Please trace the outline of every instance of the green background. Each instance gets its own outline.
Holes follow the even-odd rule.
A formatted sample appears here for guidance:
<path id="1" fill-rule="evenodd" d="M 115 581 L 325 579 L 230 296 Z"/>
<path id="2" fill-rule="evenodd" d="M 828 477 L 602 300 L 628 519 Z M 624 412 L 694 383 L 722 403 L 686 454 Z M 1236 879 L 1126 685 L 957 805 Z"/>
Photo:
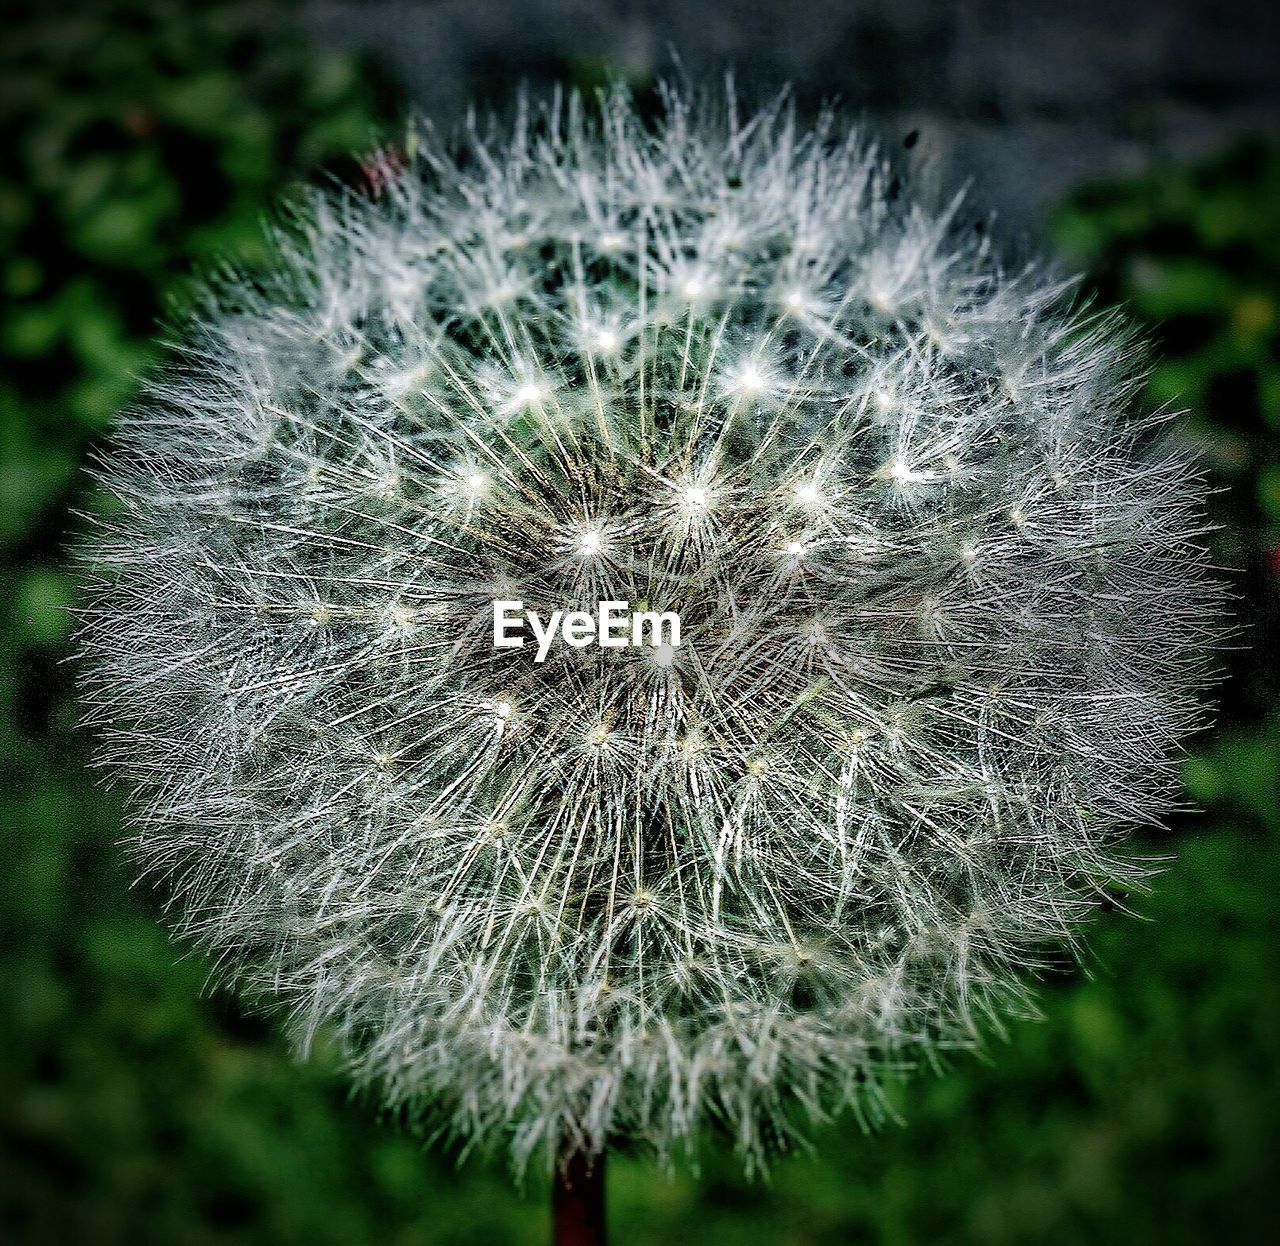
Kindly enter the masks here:
<path id="1" fill-rule="evenodd" d="M 120 805 L 87 773 L 68 657 L 68 545 L 90 496 L 81 470 L 154 353 L 149 341 L 165 303 L 180 305 L 190 266 L 226 251 L 253 259 L 262 209 L 295 177 L 361 177 L 350 155 L 392 132 L 403 103 L 377 67 L 321 54 L 275 9 L 151 2 L 64 6 L 52 17 L 8 21 L 0 66 L 0 283 L 0 1243 L 405 1243 L 545 1241 L 544 1190 L 515 1191 L 500 1164 L 430 1150 L 346 1090 L 331 1052 L 299 1066 L 270 1027 L 205 989 L 206 967 L 170 943 L 157 919 L 161 898 L 135 887 L 118 847 Z M 1133 850 L 1170 858 L 1149 895 L 1097 920 L 1085 965 L 1044 984 L 1044 1021 L 1017 1025 L 985 1055 L 909 1083 L 896 1095 L 902 1122 L 865 1137 L 850 1120 L 816 1132 L 814 1153 L 782 1158 L 768 1184 L 746 1184 L 722 1149 L 707 1147 L 701 1174 L 661 1175 L 642 1159 L 615 1156 L 610 1167 L 610 1221 L 616 1243 L 1185 1243 L 1280 1239 L 1276 1173 L 1280 1144 L 1280 725 L 1273 627 L 1280 562 L 1280 155 L 1260 144 L 1239 143 L 1197 167 L 1156 167 L 1136 181 L 1081 189 L 1054 214 L 1043 243 L 1158 333 L 1161 355 L 1150 382 L 1150 403 L 1182 406 L 1217 480 L 1215 544 L 1238 589 L 1239 648 L 1227 655 L 1219 727 L 1199 740 L 1184 769 L 1190 810 Z"/>

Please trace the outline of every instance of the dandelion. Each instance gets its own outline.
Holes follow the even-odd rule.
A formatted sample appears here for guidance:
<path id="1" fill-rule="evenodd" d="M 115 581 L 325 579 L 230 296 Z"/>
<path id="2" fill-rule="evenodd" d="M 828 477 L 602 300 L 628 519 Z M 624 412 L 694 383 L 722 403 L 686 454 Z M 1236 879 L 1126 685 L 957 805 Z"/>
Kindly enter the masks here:
<path id="1" fill-rule="evenodd" d="M 177 925 L 251 998 L 272 1002 L 304 1054 L 322 1028 L 339 1040 L 355 1079 L 449 1135 L 506 1149 L 516 1169 L 559 1163 L 565 1216 L 614 1139 L 671 1159 L 723 1128 L 749 1170 L 842 1107 L 879 1120 L 887 1078 L 962 1047 L 1029 1006 L 1029 979 L 1078 933 L 1103 892 L 1142 876 L 1120 848 L 1126 830 L 1169 809 L 1181 742 L 1197 724 L 1216 626 L 1216 589 L 1201 546 L 1203 484 L 1163 418 L 1134 410 L 1140 375 L 1125 327 L 1073 304 L 1068 288 L 1036 268 L 1009 273 L 959 213 L 898 190 L 879 151 L 827 115 L 805 134 L 782 101 L 749 119 L 666 92 L 663 118 L 644 125 L 621 90 L 592 105 L 560 95 L 456 160 L 428 144 L 380 173 L 375 195 L 316 191 L 281 220 L 266 276 L 218 278 L 96 471 L 117 502 L 92 537 L 82 639 L 99 760 L 128 783 L 135 854 L 172 892 Z M 489 611 L 496 598 L 522 599 L 544 617 L 616 602 L 681 618 L 679 648 L 494 648 Z"/>

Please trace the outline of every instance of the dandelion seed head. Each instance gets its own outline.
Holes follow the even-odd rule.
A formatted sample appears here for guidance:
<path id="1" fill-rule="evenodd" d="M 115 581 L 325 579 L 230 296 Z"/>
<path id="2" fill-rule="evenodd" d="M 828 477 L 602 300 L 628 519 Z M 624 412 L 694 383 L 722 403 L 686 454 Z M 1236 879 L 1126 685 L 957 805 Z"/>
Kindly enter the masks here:
<path id="1" fill-rule="evenodd" d="M 84 694 L 102 762 L 128 782 L 135 856 L 172 891 L 177 925 L 248 995 L 276 1007 L 301 1051 L 324 1029 L 386 1102 L 458 1135 L 507 1149 L 516 1168 L 550 1157 L 566 1132 L 595 1150 L 622 1136 L 669 1158 L 723 1126 L 749 1168 L 838 1107 L 880 1118 L 887 1078 L 980 1038 L 1029 1006 L 1028 975 L 1076 939 L 1103 891 L 1142 874 L 1123 853 L 1124 832 L 1169 810 L 1182 742 L 1201 721 L 1219 600 L 1201 543 L 1203 483 L 1166 421 L 1137 410 L 1134 340 L 1120 321 L 1079 308 L 1048 271 L 1005 271 L 952 203 L 933 201 L 830 115 L 805 133 L 784 102 L 751 117 L 668 90 L 661 119 L 644 122 L 621 89 L 592 105 L 567 94 L 456 155 L 423 144 L 370 196 L 319 190 L 292 207 L 272 233 L 268 274 L 213 280 L 98 471 L 117 503 L 88 545 Z M 621 601 L 638 617 L 679 616 L 681 633 L 632 648 L 573 642 L 494 647 L 491 606 L 519 599 L 544 622 Z"/>

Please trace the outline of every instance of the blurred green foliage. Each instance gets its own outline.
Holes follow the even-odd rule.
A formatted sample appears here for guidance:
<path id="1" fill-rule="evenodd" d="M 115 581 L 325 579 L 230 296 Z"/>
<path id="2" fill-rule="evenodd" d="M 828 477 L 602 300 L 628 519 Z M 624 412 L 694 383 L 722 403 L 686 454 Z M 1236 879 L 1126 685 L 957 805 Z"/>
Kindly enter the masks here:
<path id="1" fill-rule="evenodd" d="M 259 5 L 82 2 L 43 20 L 9 21 L 0 66 L 0 119 L 12 140 L 0 160 L 4 309 L 0 316 L 0 1092 L 0 1241 L 19 1243 L 262 1244 L 544 1242 L 544 1191 L 514 1192 L 500 1167 L 433 1152 L 347 1093 L 331 1052 L 299 1066 L 270 1028 L 203 988 L 207 966 L 178 954 L 157 920 L 163 899 L 131 884 L 120 849 L 120 806 L 87 775 L 67 667 L 69 581 L 64 546 L 83 487 L 77 468 L 150 359 L 154 319 L 190 264 L 227 251 L 253 259 L 259 212 L 289 178 L 370 144 L 393 99 L 356 63 L 319 59 L 278 11 Z M 611 1162 L 610 1217 L 618 1244 L 653 1245 L 696 1235 L 700 1243 L 1230 1243 L 1280 1234 L 1270 1172 L 1280 1148 L 1280 733 L 1271 714 L 1277 664 L 1265 627 L 1274 616 L 1278 511 L 1277 155 L 1251 147 L 1199 170 L 1164 169 L 1139 182 L 1093 189 L 1066 205 L 1057 225 L 1065 253 L 1088 266 L 1104 299 L 1122 298 L 1164 334 L 1151 397 L 1190 406 L 1221 484 L 1222 556 L 1239 568 L 1244 613 L 1259 622 L 1252 651 L 1229 666 L 1225 728 L 1187 764 L 1188 788 L 1210 811 L 1135 849 L 1175 857 L 1133 917 L 1111 913 L 1097 923 L 1086 968 L 1046 983 L 1043 1024 L 1018 1024 L 988 1055 L 900 1088 L 902 1124 L 866 1138 L 847 1120 L 820 1132 L 814 1154 L 782 1159 L 770 1185 L 750 1185 L 712 1148 L 701 1173 L 666 1178 L 629 1156 Z"/>
<path id="2" fill-rule="evenodd" d="M 371 143 L 381 94 L 355 61 L 310 55 L 290 33 L 287 14 L 268 5 L 184 4 L 176 0 L 87 0 L 51 5 L 47 17 L 8 13 L 0 59 L 0 121 L 7 136 L 0 155 L 0 249 L 4 298 L 0 322 L 0 355 L 4 369 L 0 400 L 0 542 L 10 546 L 28 537 L 75 476 L 85 438 L 102 427 L 128 398 L 153 352 L 151 341 L 162 300 L 189 266 L 229 252 L 250 261 L 260 244 L 259 215 L 286 177 Z"/>

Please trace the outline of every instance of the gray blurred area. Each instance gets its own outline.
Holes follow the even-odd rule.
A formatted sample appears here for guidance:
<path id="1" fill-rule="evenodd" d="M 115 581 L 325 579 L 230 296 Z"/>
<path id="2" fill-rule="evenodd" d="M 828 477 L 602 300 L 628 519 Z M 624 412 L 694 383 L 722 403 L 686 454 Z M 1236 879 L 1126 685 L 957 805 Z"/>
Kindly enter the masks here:
<path id="1" fill-rule="evenodd" d="M 924 0 L 512 0 L 310 0 L 306 7 L 311 26 L 329 46 L 370 51 L 386 62 L 429 116 L 446 126 L 463 115 L 469 100 L 502 107 L 520 82 L 592 81 L 609 72 L 641 85 L 671 71 L 674 56 L 695 80 L 733 68 L 746 96 L 759 96 L 790 82 L 805 108 L 836 98 L 890 140 L 920 130 L 917 154 L 947 182 L 975 178 L 975 205 L 996 209 L 1008 228 L 1035 235 L 1045 208 L 1082 181 L 1137 172 L 1162 157 L 1189 159 L 1215 152 L 1243 135 L 1280 135 L 1280 5 L 1271 0 L 1063 0 L 961 0 L 948 4 Z"/>

